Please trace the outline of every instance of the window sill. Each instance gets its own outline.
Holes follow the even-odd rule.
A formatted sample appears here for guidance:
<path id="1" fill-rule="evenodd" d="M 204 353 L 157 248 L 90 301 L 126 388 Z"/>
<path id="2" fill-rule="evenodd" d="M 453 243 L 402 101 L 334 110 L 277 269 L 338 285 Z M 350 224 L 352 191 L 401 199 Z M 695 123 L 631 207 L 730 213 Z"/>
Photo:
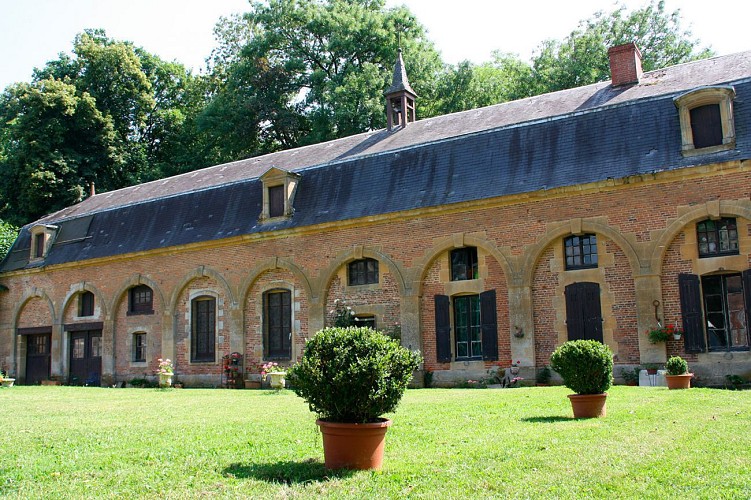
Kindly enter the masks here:
<path id="1" fill-rule="evenodd" d="M 147 315 L 151 315 L 155 314 L 153 309 L 149 311 L 128 311 L 126 312 L 126 316 L 132 316 Z"/>
<path id="2" fill-rule="evenodd" d="M 730 143 L 724 144 L 699 148 L 688 147 L 683 149 L 681 153 L 682 153 L 683 157 L 690 157 L 720 152 L 734 149 L 736 145 L 733 139 Z"/>

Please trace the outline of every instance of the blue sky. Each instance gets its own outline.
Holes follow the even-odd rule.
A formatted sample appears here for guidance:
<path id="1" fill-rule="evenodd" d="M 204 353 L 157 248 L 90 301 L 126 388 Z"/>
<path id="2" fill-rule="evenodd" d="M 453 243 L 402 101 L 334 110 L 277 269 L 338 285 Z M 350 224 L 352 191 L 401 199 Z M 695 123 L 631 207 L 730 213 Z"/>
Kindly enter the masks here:
<path id="1" fill-rule="evenodd" d="M 200 70 L 214 45 L 213 28 L 219 17 L 247 10 L 248 0 L 0 0 L 0 90 L 15 81 L 30 81 L 33 67 L 40 67 L 63 51 L 69 52 L 74 36 L 86 28 L 104 28 L 110 37 L 128 40 L 167 60 L 176 59 L 196 71 Z M 426 27 L 445 61 L 453 63 L 466 59 L 476 62 L 487 61 L 493 49 L 514 53 L 527 60 L 541 41 L 547 38 L 562 38 L 575 28 L 579 20 L 590 17 L 597 10 L 612 11 L 615 2 L 591 0 L 542 0 L 522 2 L 513 0 L 387 0 L 387 6 L 406 4 Z M 746 34 L 751 6 L 749 0 L 725 0 L 716 6 L 705 0 L 665 0 L 668 10 L 681 9 L 684 22 L 705 45 L 711 45 L 720 55 L 751 49 L 751 42 Z M 624 0 L 624 4 L 631 8 L 641 7 L 646 1 Z"/>

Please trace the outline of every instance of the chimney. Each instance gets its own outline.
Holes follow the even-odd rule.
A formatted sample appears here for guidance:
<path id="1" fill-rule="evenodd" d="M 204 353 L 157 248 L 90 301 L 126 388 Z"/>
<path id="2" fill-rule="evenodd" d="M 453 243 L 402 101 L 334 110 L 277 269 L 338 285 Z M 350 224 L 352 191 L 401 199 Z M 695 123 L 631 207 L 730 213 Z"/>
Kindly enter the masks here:
<path id="1" fill-rule="evenodd" d="M 628 43 L 613 47 L 608 50 L 610 65 L 611 79 L 613 87 L 638 83 L 643 72 L 641 63 L 642 59 L 641 53 L 635 43 Z"/>
<path id="2" fill-rule="evenodd" d="M 96 195 L 95 186 L 94 182 L 91 182 L 89 188 L 90 186 L 90 197 L 92 197 Z"/>

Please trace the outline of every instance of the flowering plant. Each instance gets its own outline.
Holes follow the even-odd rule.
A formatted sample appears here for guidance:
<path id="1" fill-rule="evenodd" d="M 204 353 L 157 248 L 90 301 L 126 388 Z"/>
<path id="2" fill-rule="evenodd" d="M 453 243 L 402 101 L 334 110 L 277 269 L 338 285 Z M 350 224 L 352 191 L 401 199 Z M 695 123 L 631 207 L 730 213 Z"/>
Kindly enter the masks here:
<path id="1" fill-rule="evenodd" d="M 355 326 L 355 311 L 350 306 L 346 306 L 346 300 L 334 299 L 334 309 L 329 312 L 333 317 L 333 322 L 335 327 L 344 327 Z"/>
<path id="2" fill-rule="evenodd" d="M 284 372 L 284 367 L 279 366 L 277 362 L 269 362 L 262 365 L 261 370 L 261 375 L 263 376 L 267 374 L 274 373 L 280 373 Z"/>
<path id="3" fill-rule="evenodd" d="M 174 370 L 172 362 L 170 359 L 165 359 L 159 358 L 158 360 L 159 364 L 157 372 L 160 375 L 169 374 L 173 374 Z"/>
<path id="4" fill-rule="evenodd" d="M 666 325 L 665 327 L 659 326 L 647 332 L 650 342 L 654 344 L 654 343 L 665 342 L 675 335 L 681 336 L 683 333 L 682 329 L 676 325 L 671 323 Z"/>

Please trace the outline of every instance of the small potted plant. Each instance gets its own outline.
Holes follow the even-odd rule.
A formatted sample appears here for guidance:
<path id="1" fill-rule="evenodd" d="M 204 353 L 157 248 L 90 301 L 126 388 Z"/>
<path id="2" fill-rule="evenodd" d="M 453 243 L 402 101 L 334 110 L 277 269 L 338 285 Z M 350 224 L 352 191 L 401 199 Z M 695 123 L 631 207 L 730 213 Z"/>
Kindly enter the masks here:
<path id="1" fill-rule="evenodd" d="M 545 365 L 536 375 L 536 386 L 548 386 L 552 377 L 552 372 L 549 366 Z"/>
<path id="2" fill-rule="evenodd" d="M 317 423 L 323 436 L 325 467 L 332 469 L 379 469 L 382 463 L 386 432 L 392 421 L 381 416 L 395 410 L 422 358 L 419 353 L 408 350 L 386 335 L 366 327 L 329 327 L 320 331 L 308 341 L 300 361 L 287 372 L 294 392 L 308 402 L 310 410 L 318 415 Z"/>
<path id="3" fill-rule="evenodd" d="M 621 375 L 626 385 L 633 386 L 638 385 L 639 379 L 640 370 L 637 366 L 636 368 L 626 368 L 622 370 Z"/>
<path id="4" fill-rule="evenodd" d="M 272 389 L 280 390 L 286 387 L 286 377 L 287 373 L 285 372 L 283 367 L 279 366 L 277 362 L 267 362 L 262 367 L 261 374 L 262 378 L 268 375 L 270 379 L 270 385 Z"/>
<path id="5" fill-rule="evenodd" d="M 655 344 L 665 342 L 670 338 L 666 327 L 662 327 L 659 323 L 658 326 L 648 331 L 647 333 L 650 343 Z"/>
<path id="6" fill-rule="evenodd" d="M 669 389 L 686 389 L 690 388 L 690 384 L 693 374 L 688 372 L 688 364 L 685 359 L 684 359 L 679 356 L 672 356 L 666 363 L 665 367 L 667 372 L 665 376 L 667 383 Z"/>
<path id="7" fill-rule="evenodd" d="M 608 346 L 595 340 L 575 340 L 566 342 L 557 348 L 551 356 L 551 368 L 561 375 L 564 385 L 576 393 L 568 396 L 571 402 L 575 418 L 583 418 L 602 417 L 606 416 L 606 402 L 607 392 L 613 381 L 613 354 Z"/>
<path id="8" fill-rule="evenodd" d="M 172 379 L 174 375 L 174 368 L 171 360 L 159 358 L 158 361 L 158 366 L 157 373 L 159 377 L 159 388 L 166 388 L 171 387 L 172 383 Z"/>
<path id="9" fill-rule="evenodd" d="M 0 371 L 0 386 L 5 387 L 10 387 L 14 386 L 15 378 L 10 377 L 10 373 L 6 370 L 7 371 Z"/>

